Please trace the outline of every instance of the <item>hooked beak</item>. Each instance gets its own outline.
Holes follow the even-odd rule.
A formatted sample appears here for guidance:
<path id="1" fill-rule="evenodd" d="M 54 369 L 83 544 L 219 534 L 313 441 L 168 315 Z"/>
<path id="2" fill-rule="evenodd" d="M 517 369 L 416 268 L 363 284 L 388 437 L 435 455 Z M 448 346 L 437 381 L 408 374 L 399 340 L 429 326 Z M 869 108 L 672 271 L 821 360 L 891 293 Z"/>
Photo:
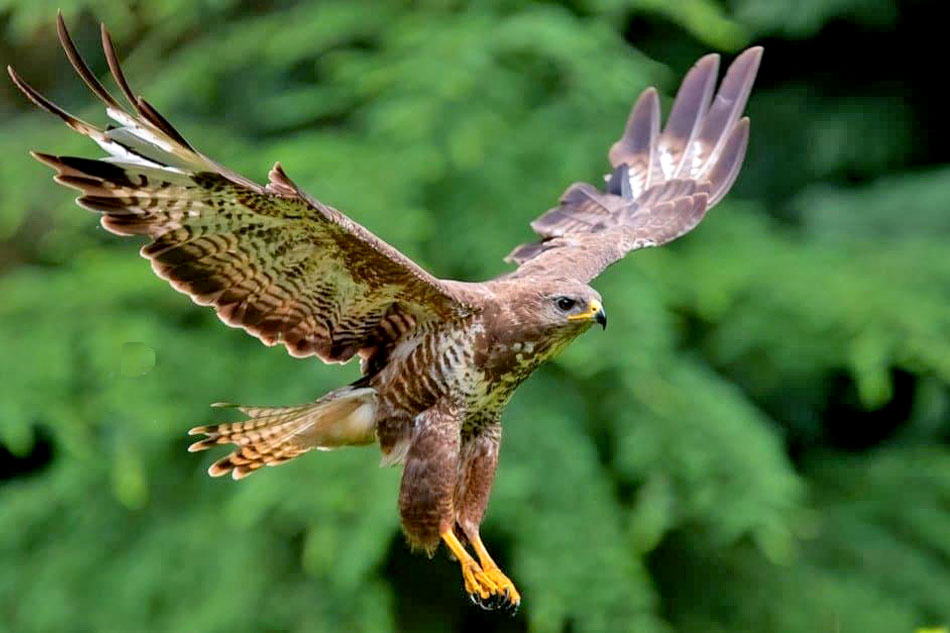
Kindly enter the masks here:
<path id="1" fill-rule="evenodd" d="M 587 311 L 583 313 L 567 316 L 568 320 L 576 321 L 585 320 L 592 320 L 601 325 L 603 329 L 606 329 L 607 323 L 607 316 L 601 303 L 593 298 Z"/>
<path id="2" fill-rule="evenodd" d="M 594 315 L 595 322 L 601 325 L 603 330 L 606 330 L 607 324 L 607 317 L 605 312 L 602 306 L 598 302 L 598 308 Z"/>

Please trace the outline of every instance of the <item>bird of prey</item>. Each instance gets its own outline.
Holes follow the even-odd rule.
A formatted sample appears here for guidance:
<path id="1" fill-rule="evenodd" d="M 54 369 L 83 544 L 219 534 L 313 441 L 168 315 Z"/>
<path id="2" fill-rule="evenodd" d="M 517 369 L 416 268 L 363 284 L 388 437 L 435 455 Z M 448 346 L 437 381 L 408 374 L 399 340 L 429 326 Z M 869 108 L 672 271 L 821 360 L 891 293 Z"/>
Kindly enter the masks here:
<path id="1" fill-rule="evenodd" d="M 240 479 L 263 467 L 281 464 L 311 450 L 378 443 L 384 463 L 404 465 L 397 504 L 408 544 L 431 555 L 443 542 L 460 564 L 466 593 L 485 608 L 517 608 L 522 596 L 491 557 L 479 534 L 495 472 L 502 433 L 501 414 L 516 388 L 539 366 L 594 324 L 607 325 L 600 295 L 589 284 L 601 271 L 635 249 L 662 245 L 692 230 L 730 189 L 744 160 L 750 121 L 742 116 L 762 55 L 761 47 L 748 49 L 735 59 L 717 90 L 718 55 L 702 57 L 685 76 L 663 129 L 657 92 L 650 87 L 636 101 L 622 135 L 609 151 L 611 168 L 603 190 L 586 183 L 571 184 L 556 206 L 530 223 L 539 240 L 515 248 L 507 258 L 518 267 L 494 279 L 476 284 L 437 278 L 347 216 L 301 190 L 276 163 L 263 186 L 237 174 L 197 151 L 149 102 L 134 93 L 121 70 L 111 38 L 103 26 L 102 43 L 110 72 L 127 104 L 114 97 L 93 74 L 73 44 L 60 15 L 57 30 L 66 55 L 87 87 L 102 101 L 112 124 L 102 128 L 78 119 L 43 97 L 9 68 L 12 80 L 29 99 L 99 145 L 108 156 L 98 159 L 32 153 L 56 171 L 55 181 L 81 191 L 78 204 L 100 214 L 101 226 L 115 234 L 149 238 L 141 250 L 156 274 L 199 304 L 211 306 L 226 324 L 244 329 L 268 345 L 282 344 L 295 357 L 315 356 L 327 363 L 342 363 L 359 356 L 362 378 L 305 405 L 281 407 L 240 407 L 244 421 L 193 428 L 190 434 L 204 436 L 188 448 L 194 452 L 229 443 L 236 448 L 209 468 L 210 475 Z"/>

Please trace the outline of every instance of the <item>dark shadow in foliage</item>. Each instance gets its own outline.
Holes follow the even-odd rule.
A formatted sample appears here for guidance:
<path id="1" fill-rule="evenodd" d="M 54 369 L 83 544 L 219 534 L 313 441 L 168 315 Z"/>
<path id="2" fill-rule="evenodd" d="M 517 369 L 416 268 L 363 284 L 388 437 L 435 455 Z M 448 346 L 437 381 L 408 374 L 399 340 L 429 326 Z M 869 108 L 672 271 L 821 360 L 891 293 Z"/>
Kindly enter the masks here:
<path id="1" fill-rule="evenodd" d="M 33 430 L 34 438 L 32 449 L 26 455 L 18 456 L 10 452 L 4 445 L 0 443 L 0 481 L 5 481 L 37 474 L 49 467 L 55 456 L 53 443 L 51 437 L 44 429 L 38 427 Z"/>
<path id="2" fill-rule="evenodd" d="M 695 602 L 694 596 L 698 593 L 703 593 L 702 586 L 713 582 L 713 577 L 704 574 L 710 570 L 703 570 L 702 574 L 697 573 L 696 567 L 701 564 L 694 557 L 695 552 L 691 552 L 688 544 L 688 540 L 677 532 L 669 534 L 646 558 L 645 563 L 650 571 L 650 575 L 658 591 L 663 597 L 660 607 L 660 614 L 664 619 L 672 621 L 684 605 Z"/>
<path id="3" fill-rule="evenodd" d="M 878 408 L 870 410 L 861 402 L 852 373 L 848 369 L 801 378 L 802 384 L 785 383 L 779 392 L 755 393 L 744 384 L 744 377 L 732 367 L 720 365 L 707 356 L 706 360 L 712 368 L 732 383 L 742 388 L 747 397 L 783 427 L 787 453 L 796 466 L 800 466 L 802 458 L 812 449 L 821 448 L 858 452 L 869 450 L 894 438 L 909 421 L 918 387 L 918 378 L 910 372 L 897 368 L 890 371 L 891 398 Z M 703 348 L 704 340 L 712 336 L 714 326 L 686 313 L 679 315 L 683 329 L 684 349 Z"/>
<path id="4" fill-rule="evenodd" d="M 908 420 L 913 406 L 917 380 L 913 374 L 896 368 L 891 373 L 892 396 L 886 404 L 874 410 L 868 410 L 860 403 L 856 386 L 850 375 L 843 372 L 836 375 L 830 380 L 831 388 L 826 408 L 821 417 L 827 442 L 833 448 L 848 451 L 859 452 L 871 449 L 891 439 Z"/>

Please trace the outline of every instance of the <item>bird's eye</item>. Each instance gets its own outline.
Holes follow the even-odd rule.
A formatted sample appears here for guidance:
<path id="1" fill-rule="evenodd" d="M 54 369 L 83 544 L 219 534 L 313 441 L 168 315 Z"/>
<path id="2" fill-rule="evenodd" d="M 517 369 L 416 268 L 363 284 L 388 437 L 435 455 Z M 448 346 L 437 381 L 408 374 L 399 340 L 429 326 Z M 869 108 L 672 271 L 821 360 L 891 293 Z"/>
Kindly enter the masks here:
<path id="1" fill-rule="evenodd" d="M 565 312 L 569 311 L 576 305 L 576 301 L 568 297 L 561 297 L 556 300 L 557 307 L 561 310 Z"/>

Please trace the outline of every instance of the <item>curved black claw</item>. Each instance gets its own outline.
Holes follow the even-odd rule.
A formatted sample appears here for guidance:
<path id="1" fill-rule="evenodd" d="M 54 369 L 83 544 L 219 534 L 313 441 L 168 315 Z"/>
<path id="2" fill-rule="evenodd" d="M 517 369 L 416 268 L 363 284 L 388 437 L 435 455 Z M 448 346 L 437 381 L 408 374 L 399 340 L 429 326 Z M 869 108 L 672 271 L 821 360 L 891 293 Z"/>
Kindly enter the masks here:
<path id="1" fill-rule="evenodd" d="M 506 588 L 504 593 L 496 594 L 492 594 L 487 598 L 481 598 L 479 594 L 475 593 L 468 594 L 472 603 L 487 611 L 502 610 L 508 611 L 513 616 L 516 614 L 520 606 L 520 601 L 516 603 L 510 600 L 510 591 Z"/>
<path id="2" fill-rule="evenodd" d="M 513 618 L 517 613 L 520 606 L 520 599 L 516 602 L 510 600 L 509 590 L 506 588 L 504 596 L 504 603 L 502 606 Z"/>
<path id="3" fill-rule="evenodd" d="M 472 603 L 484 610 L 491 610 L 494 608 L 491 603 L 494 596 L 490 596 L 486 599 L 481 598 L 478 593 L 470 593 L 469 597 Z"/>

